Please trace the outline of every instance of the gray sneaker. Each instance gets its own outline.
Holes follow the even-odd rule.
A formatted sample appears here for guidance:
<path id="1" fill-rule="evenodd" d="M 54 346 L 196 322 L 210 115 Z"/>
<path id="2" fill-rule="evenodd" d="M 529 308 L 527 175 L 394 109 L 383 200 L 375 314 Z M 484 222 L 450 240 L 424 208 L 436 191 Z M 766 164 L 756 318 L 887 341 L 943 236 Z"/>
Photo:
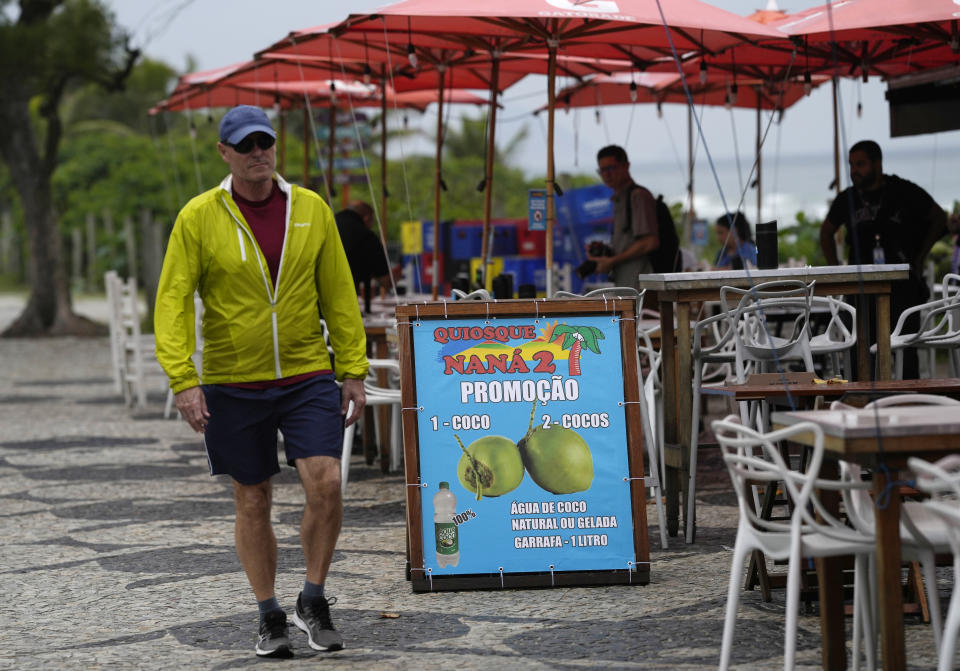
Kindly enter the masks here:
<path id="1" fill-rule="evenodd" d="M 259 638 L 255 650 L 257 655 L 263 657 L 286 658 L 292 657 L 293 653 L 288 635 L 286 613 L 282 611 L 273 611 L 265 614 L 260 623 L 259 630 Z"/>
<path id="2" fill-rule="evenodd" d="M 336 597 L 330 599 L 322 598 L 307 608 L 302 605 L 302 594 L 298 598 L 293 619 L 294 624 L 308 635 L 309 644 L 312 649 L 322 651 L 335 651 L 343 649 L 343 638 L 335 629 L 331 622 L 329 606 L 336 603 Z"/>

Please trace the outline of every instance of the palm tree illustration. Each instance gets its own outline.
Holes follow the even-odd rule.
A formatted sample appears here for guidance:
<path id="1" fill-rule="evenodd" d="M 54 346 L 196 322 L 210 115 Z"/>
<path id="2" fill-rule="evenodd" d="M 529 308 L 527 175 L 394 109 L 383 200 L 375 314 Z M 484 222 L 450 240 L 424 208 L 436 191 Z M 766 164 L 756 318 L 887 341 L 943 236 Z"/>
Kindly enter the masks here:
<path id="1" fill-rule="evenodd" d="M 564 341 L 560 344 L 563 350 L 570 350 L 568 358 L 568 375 L 577 376 L 581 375 L 580 362 L 581 353 L 583 346 L 597 354 L 601 353 L 598 346 L 598 341 L 605 338 L 601 330 L 592 326 L 569 326 L 565 324 L 561 324 L 554 329 L 550 340 L 556 340 L 562 336 Z"/>

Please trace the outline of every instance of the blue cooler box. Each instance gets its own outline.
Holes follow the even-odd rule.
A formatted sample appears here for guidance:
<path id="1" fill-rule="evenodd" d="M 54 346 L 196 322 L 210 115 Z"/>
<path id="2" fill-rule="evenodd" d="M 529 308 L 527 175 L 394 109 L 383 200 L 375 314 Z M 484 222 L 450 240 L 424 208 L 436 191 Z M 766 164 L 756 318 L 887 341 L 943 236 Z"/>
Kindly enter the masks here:
<path id="1" fill-rule="evenodd" d="M 491 256 L 510 256 L 518 254 L 518 242 L 517 229 L 515 223 L 503 223 L 492 226 L 493 234 L 493 238 L 491 252 Z"/>
<path id="2" fill-rule="evenodd" d="M 423 220 L 421 228 L 422 230 L 422 248 L 424 252 L 433 252 L 433 224 L 432 220 Z M 447 220 L 442 220 L 440 225 L 439 238 L 439 244 L 441 252 L 446 252 L 448 248 L 448 239 L 451 222 Z"/>
<path id="3" fill-rule="evenodd" d="M 480 257 L 482 253 L 482 226 L 474 223 L 467 224 L 458 222 L 451 228 L 450 235 L 450 255 L 452 259 L 461 260 L 468 260 L 475 257 Z"/>

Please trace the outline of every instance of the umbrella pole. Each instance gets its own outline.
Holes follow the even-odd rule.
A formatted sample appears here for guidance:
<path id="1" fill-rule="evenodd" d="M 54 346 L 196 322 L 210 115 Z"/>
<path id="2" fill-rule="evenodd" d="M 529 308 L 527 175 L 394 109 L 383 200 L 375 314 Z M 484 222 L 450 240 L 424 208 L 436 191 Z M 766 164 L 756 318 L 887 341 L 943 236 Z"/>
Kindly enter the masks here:
<path id="1" fill-rule="evenodd" d="M 309 169 L 310 165 L 309 150 L 310 141 L 309 134 L 309 126 L 310 122 L 308 109 L 305 107 L 303 111 L 303 142 L 304 148 L 303 171 L 303 184 L 304 188 L 309 188 Z"/>
<path id="2" fill-rule="evenodd" d="M 284 175 L 286 172 L 286 111 L 281 109 L 279 113 L 279 155 L 278 159 L 279 165 L 279 174 Z"/>
<path id="3" fill-rule="evenodd" d="M 757 105 L 756 140 L 757 188 L 757 217 L 756 222 L 759 223 L 762 221 L 762 165 L 761 139 L 761 100 L 758 94 Z"/>
<path id="4" fill-rule="evenodd" d="M 692 223 L 695 215 L 694 206 L 694 150 L 693 127 L 693 117 L 694 109 L 692 105 L 688 105 L 688 177 L 687 192 L 688 212 L 684 222 L 684 241 L 689 242 L 692 237 Z"/>
<path id="5" fill-rule="evenodd" d="M 840 157 L 838 117 L 838 81 L 837 77 L 832 77 L 833 116 L 833 141 L 834 157 L 835 179 L 834 185 L 836 194 L 839 195 L 841 190 L 840 169 L 841 162 Z"/>
<path id="6" fill-rule="evenodd" d="M 388 193 L 387 184 L 387 103 L 386 80 L 385 68 L 381 67 L 381 184 L 380 231 L 381 241 L 386 252 L 387 208 Z M 385 287 L 381 287 L 381 292 L 385 292 Z"/>
<path id="7" fill-rule="evenodd" d="M 495 148 L 495 137 L 499 68 L 499 57 L 494 53 L 491 74 L 491 85 L 490 108 L 488 119 L 488 133 L 485 172 L 485 183 L 482 246 L 482 261 L 481 268 L 483 285 L 487 287 L 487 271 L 491 253 L 490 236 L 492 200 L 493 172 L 493 167 Z"/>
<path id="8" fill-rule="evenodd" d="M 548 117 L 547 140 L 547 174 L 546 178 L 547 198 L 546 235 L 546 297 L 551 298 L 554 292 L 553 279 L 554 253 L 553 234 L 556 216 L 555 212 L 554 161 L 554 134 L 556 61 L 558 44 L 556 38 L 551 38 L 548 42 L 549 49 L 548 66 Z"/>
<path id="9" fill-rule="evenodd" d="M 330 207 L 335 208 L 332 201 L 336 194 L 336 190 L 334 184 L 334 170 L 335 148 L 336 136 L 335 138 L 337 109 L 332 99 L 329 109 L 328 160 L 328 167 L 327 171 L 329 188 L 331 199 Z"/>
<path id="10" fill-rule="evenodd" d="M 440 281 L 439 272 L 439 264 L 438 260 L 440 252 L 439 247 L 441 172 L 443 134 L 443 107 L 444 79 L 445 69 L 441 64 L 438 68 L 438 88 L 437 133 L 435 163 L 435 183 L 434 206 L 433 237 L 432 282 L 432 299 L 437 301 Z"/>

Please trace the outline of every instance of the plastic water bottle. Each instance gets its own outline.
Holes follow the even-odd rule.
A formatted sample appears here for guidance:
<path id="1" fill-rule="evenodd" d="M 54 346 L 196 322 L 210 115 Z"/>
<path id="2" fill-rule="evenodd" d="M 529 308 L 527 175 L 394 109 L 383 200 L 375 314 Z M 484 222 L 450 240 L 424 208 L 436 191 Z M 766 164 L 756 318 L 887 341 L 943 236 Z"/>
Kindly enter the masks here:
<path id="1" fill-rule="evenodd" d="M 436 552 L 437 563 L 441 567 L 451 566 L 456 567 L 459 561 L 459 551 L 458 528 L 453 519 L 456 515 L 456 496 L 449 488 L 449 482 L 439 482 L 439 490 L 433 497 Z"/>
<path id="2" fill-rule="evenodd" d="M 880 242 L 880 237 L 878 233 L 875 237 L 875 246 L 873 250 L 873 263 L 878 265 L 885 264 L 885 254 Z"/>

